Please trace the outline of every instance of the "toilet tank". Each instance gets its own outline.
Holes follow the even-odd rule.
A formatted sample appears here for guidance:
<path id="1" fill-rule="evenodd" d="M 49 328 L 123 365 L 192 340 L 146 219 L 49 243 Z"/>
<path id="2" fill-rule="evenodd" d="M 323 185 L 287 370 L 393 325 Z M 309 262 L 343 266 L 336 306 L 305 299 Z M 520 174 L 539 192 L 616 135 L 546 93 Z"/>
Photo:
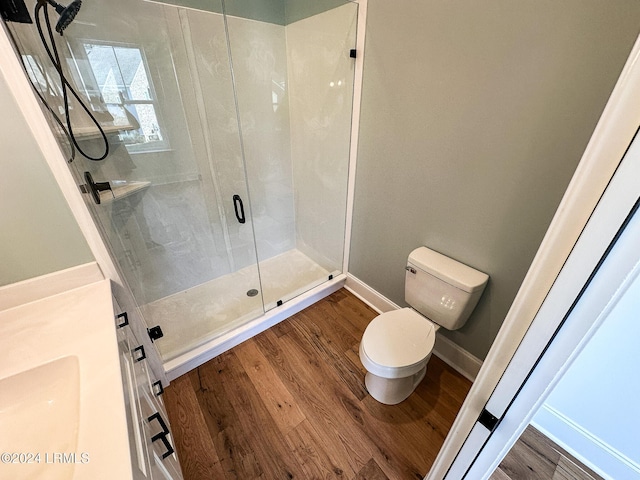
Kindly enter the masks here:
<path id="1" fill-rule="evenodd" d="M 420 247 L 410 253 L 406 269 L 405 286 L 405 301 L 415 309 L 435 323 L 449 330 L 455 330 L 462 327 L 474 309 L 488 281 L 488 275 L 430 249 L 426 247 Z"/>

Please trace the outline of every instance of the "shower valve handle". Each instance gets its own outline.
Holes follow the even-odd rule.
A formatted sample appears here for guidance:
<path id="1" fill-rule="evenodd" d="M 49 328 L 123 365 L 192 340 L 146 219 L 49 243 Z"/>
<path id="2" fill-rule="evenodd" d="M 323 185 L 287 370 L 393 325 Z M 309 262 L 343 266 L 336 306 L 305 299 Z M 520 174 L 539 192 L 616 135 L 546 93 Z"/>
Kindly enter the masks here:
<path id="1" fill-rule="evenodd" d="M 82 185 L 80 188 L 83 193 L 91 193 L 93 199 L 96 204 L 101 204 L 100 193 L 98 192 L 105 191 L 112 191 L 111 187 L 109 182 L 94 182 L 91 173 L 87 171 L 84 174 L 85 181 L 87 182 L 86 185 Z"/>

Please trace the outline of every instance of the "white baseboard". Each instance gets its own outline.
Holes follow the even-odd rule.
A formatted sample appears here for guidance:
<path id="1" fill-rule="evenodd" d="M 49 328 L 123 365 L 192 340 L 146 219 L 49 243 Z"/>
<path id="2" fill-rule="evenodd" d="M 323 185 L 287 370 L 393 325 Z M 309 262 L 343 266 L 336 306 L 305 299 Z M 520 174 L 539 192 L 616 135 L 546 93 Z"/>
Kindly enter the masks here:
<path id="1" fill-rule="evenodd" d="M 0 287 L 0 311 L 35 301 L 93 283 L 103 280 L 105 278 L 96 261 L 84 264 L 12 284 Z"/>
<path id="2" fill-rule="evenodd" d="M 472 382 L 474 382 L 482 365 L 482 361 L 438 332 L 436 336 L 436 341 L 433 352 L 437 356 L 453 368 L 459 373 Z"/>
<path id="3" fill-rule="evenodd" d="M 533 426 L 558 445 L 566 450 L 587 466 L 605 478 L 626 479 L 640 479 L 640 465 L 617 450 L 598 437 L 582 427 L 561 412 L 544 403 L 531 422 Z"/>
<path id="4" fill-rule="evenodd" d="M 482 365 L 482 361 L 477 358 L 441 334 L 437 334 L 433 353 L 445 362 L 466 378 L 473 382 L 475 379 Z M 400 308 L 402 308 L 351 274 L 347 273 L 345 288 L 376 311 L 382 313 Z"/>
<path id="5" fill-rule="evenodd" d="M 402 308 L 351 274 L 347 273 L 345 288 L 369 306 L 379 313 L 382 313 Z"/>

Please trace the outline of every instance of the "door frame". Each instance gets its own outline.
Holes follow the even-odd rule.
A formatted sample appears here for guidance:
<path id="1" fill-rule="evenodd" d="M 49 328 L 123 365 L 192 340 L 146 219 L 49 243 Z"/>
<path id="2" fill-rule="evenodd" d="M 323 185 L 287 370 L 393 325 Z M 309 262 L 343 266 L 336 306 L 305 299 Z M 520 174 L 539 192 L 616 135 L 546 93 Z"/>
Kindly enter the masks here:
<path id="1" fill-rule="evenodd" d="M 609 184 L 640 124 L 640 50 L 640 37 L 638 37 L 576 171 L 532 264 L 477 377 L 426 479 L 433 480 L 457 478 L 447 474 L 454 462 L 471 464 L 484 440 L 478 445 L 479 438 L 468 440 L 480 415 L 517 352 L 527 332 L 538 315 L 572 254 L 583 264 L 581 274 L 585 282 L 618 232 L 612 225 L 617 221 L 612 218 L 608 229 L 586 229 L 588 223 Z M 555 306 L 554 324 L 547 324 L 552 333 L 560 324 L 567 311 L 564 304 Z M 564 293 L 571 305 L 584 285 L 576 275 L 571 285 L 572 291 Z M 607 194 L 624 196 L 627 186 L 613 182 Z M 592 246 L 578 248 L 577 242 L 581 238 Z M 542 353 L 545 346 L 538 346 L 537 359 Z M 555 364 L 556 372 L 565 363 Z M 628 208 L 624 213 L 626 219 Z"/>
<path id="2" fill-rule="evenodd" d="M 566 372 L 590 341 L 640 273 L 640 215 L 637 201 L 634 215 L 614 242 L 586 288 L 571 310 L 565 317 L 565 321 L 546 347 L 543 355 L 534 359 L 534 367 L 530 373 L 524 372 L 526 380 L 516 383 L 515 376 L 508 368 L 485 408 L 492 412 L 499 407 L 501 421 L 484 441 L 466 475 L 456 475 L 454 465 L 446 478 L 462 478 L 487 479 L 493 472 L 529 424 L 531 420 Z M 513 365 L 522 364 L 517 358 L 527 354 L 534 355 L 538 354 L 535 344 L 540 341 L 542 320 L 538 318 L 525 338 L 514 359 Z M 640 148 L 636 148 L 636 163 L 635 174 L 640 176 Z M 640 147 L 640 140 L 636 139 L 636 147 Z M 461 459 L 472 457 L 463 454 Z"/>
<path id="3" fill-rule="evenodd" d="M 528 424 L 532 417 L 594 334 L 640 271 L 640 215 L 637 210 L 640 205 L 640 136 L 636 135 L 634 141 L 556 281 L 484 408 L 488 412 L 499 420 L 496 426 L 476 422 L 444 479 L 488 478 Z"/>

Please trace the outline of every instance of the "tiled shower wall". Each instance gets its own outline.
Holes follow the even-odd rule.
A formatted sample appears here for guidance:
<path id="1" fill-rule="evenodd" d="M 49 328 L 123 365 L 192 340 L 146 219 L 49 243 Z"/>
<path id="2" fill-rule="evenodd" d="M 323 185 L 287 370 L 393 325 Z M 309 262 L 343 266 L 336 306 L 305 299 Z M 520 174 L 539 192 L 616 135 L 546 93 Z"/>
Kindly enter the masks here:
<path id="1" fill-rule="evenodd" d="M 349 50 L 355 47 L 357 7 L 354 3 L 347 5 L 283 26 L 233 17 L 229 18 L 230 41 L 240 114 L 259 259 L 263 260 L 296 247 L 329 271 L 341 270 L 343 254 L 353 90 L 354 63 Z"/>
<path id="2" fill-rule="evenodd" d="M 355 61 L 350 56 L 350 50 L 356 47 L 357 4 L 349 3 L 342 6 L 290 24 L 286 27 L 289 74 L 289 89 L 291 124 L 291 143 L 296 214 L 295 222 L 297 248 L 329 271 L 342 270 L 346 213 L 346 206 Z"/>

